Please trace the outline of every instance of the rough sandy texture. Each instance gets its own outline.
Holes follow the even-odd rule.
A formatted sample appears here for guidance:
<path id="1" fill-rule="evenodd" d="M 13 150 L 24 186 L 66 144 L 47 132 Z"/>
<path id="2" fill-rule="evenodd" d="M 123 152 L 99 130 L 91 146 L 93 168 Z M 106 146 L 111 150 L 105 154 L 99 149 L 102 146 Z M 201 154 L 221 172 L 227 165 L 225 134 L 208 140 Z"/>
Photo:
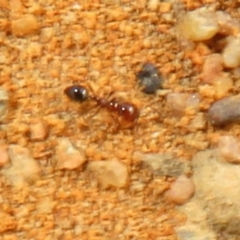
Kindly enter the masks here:
<path id="1" fill-rule="evenodd" d="M 211 53 L 211 47 L 200 43 L 186 48 L 186 42 L 176 32 L 176 24 L 185 13 L 211 1 L 182 1 L 171 0 L 163 2 L 153 0 L 129 1 L 97 1 L 10 0 L 1 0 L 0 8 L 0 88 L 7 92 L 8 98 L 0 99 L 1 111 L 5 113 L 4 107 L 8 108 L 8 115 L 0 122 L 0 161 L 2 166 L 0 176 L 0 217 L 5 220 L 0 222 L 0 239 L 52 239 L 117 239 L 147 239 L 170 240 L 177 239 L 173 228 L 184 223 L 186 217 L 174 210 L 174 205 L 165 201 L 163 194 L 174 181 L 173 177 L 155 175 L 151 169 L 143 167 L 141 161 L 137 156 L 147 153 L 171 153 L 178 162 L 178 158 L 188 162 L 197 151 L 206 149 L 217 142 L 221 134 L 230 133 L 227 129 L 215 130 L 211 125 L 207 124 L 206 111 L 214 100 L 211 86 L 203 86 L 199 88 L 200 75 L 204 61 L 202 57 Z M 117 99 L 134 103 L 140 110 L 140 116 L 133 130 L 118 128 L 116 117 L 106 110 L 97 108 L 91 101 L 80 104 L 69 100 L 63 92 L 68 85 L 80 83 L 91 90 L 94 95 L 108 98 L 109 95 Z M 147 61 L 156 66 L 164 78 L 163 90 L 154 95 L 146 95 L 139 89 L 135 75 Z M 105 160 L 121 162 L 111 166 L 124 166 L 124 188 L 103 185 L 99 178 L 109 183 L 107 170 L 94 173 L 104 172 L 105 178 L 94 176 L 88 168 L 89 162 L 101 160 L 101 166 Z M 200 104 L 195 109 L 195 100 L 190 97 L 182 104 L 183 108 L 175 112 L 176 106 L 168 107 L 165 96 L 170 93 L 178 97 L 181 93 L 193 96 L 200 93 Z M 229 12 L 234 8 L 235 4 L 215 5 L 216 9 L 223 9 Z M 59 141 L 63 138 L 67 140 L 70 149 L 74 149 L 74 155 L 66 146 L 59 150 Z M 59 170 L 59 160 L 70 168 L 80 167 L 73 170 Z M 115 169 L 111 169 L 110 178 L 121 178 Z M 240 128 L 233 126 L 230 130 L 235 134 L 240 134 Z M 79 151 L 83 159 L 77 163 L 74 162 Z M 237 89 L 238 83 L 233 88 Z"/>

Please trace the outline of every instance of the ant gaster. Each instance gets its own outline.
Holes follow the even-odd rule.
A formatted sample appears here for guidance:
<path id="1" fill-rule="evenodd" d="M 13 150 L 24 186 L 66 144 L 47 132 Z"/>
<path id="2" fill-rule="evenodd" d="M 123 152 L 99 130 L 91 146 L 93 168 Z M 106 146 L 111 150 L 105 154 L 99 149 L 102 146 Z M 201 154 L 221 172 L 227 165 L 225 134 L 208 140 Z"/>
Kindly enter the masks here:
<path id="1" fill-rule="evenodd" d="M 139 111 L 137 107 L 133 104 L 129 102 L 123 102 L 121 103 L 114 99 L 110 100 L 108 100 L 104 98 L 102 98 L 89 94 L 87 89 L 83 86 L 79 85 L 73 85 L 68 87 L 67 87 L 64 92 L 71 100 L 82 102 L 88 99 L 90 99 L 94 100 L 97 104 L 99 106 L 106 109 L 111 112 L 115 112 L 126 121 L 129 122 L 134 122 L 138 119 L 139 115 Z"/>

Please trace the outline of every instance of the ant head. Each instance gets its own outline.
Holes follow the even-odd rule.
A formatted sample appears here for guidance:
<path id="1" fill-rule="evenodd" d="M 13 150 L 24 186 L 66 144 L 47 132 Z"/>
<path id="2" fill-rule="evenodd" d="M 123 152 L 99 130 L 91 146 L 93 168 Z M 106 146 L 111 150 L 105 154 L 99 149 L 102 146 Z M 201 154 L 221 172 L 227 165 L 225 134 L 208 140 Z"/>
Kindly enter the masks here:
<path id="1" fill-rule="evenodd" d="M 88 99 L 88 92 L 86 88 L 80 85 L 74 85 L 67 87 L 64 91 L 64 93 L 72 100 L 76 101 L 80 101 L 80 102 L 84 101 Z"/>

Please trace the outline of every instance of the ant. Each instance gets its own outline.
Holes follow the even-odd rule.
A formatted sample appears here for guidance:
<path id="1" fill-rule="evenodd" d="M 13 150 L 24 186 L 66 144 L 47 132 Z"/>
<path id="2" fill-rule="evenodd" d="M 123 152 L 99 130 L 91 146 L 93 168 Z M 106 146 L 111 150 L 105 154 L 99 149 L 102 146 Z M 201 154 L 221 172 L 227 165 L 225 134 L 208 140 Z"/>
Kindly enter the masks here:
<path id="1" fill-rule="evenodd" d="M 129 102 L 123 102 L 121 103 L 114 99 L 110 100 L 92 95 L 93 94 L 89 94 L 88 89 L 81 85 L 74 85 L 67 87 L 64 91 L 64 93 L 72 100 L 80 102 L 87 101 L 85 100 L 90 99 L 96 102 L 98 106 L 102 108 L 106 108 L 109 112 L 114 112 L 118 114 L 118 116 L 122 117 L 125 121 L 129 123 L 133 123 L 138 119 L 139 115 L 139 111 L 137 107 L 133 104 Z"/>

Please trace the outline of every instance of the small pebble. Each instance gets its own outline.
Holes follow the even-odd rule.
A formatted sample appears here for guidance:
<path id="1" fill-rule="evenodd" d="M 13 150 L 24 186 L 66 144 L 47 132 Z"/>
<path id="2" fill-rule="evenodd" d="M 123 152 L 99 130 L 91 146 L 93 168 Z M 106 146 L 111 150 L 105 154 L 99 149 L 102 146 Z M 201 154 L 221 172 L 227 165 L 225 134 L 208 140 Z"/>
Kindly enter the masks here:
<path id="1" fill-rule="evenodd" d="M 157 0 L 149 0 L 148 3 L 148 7 L 147 5 L 148 9 L 149 9 L 153 11 L 157 11 L 159 7 L 160 2 Z"/>
<path id="2" fill-rule="evenodd" d="M 199 95 L 194 93 L 190 94 L 186 93 L 169 93 L 166 99 L 167 105 L 172 112 L 178 114 L 184 114 L 186 109 L 189 108 L 191 108 L 197 110 L 199 106 L 200 100 L 200 99 Z"/>
<path id="3" fill-rule="evenodd" d="M 1 121 L 6 117 L 8 109 L 8 103 L 9 99 L 7 91 L 1 88 L 0 89 L 0 121 Z"/>
<path id="4" fill-rule="evenodd" d="M 33 159 L 28 149 L 24 147 L 22 147 L 18 145 L 10 145 L 8 149 L 8 153 L 11 161 L 11 166 L 7 168 L 3 168 L 2 171 L 3 175 L 14 185 L 21 185 L 26 182 L 31 183 L 35 181 L 40 178 L 41 169 L 38 163 L 35 159 Z"/>
<path id="5" fill-rule="evenodd" d="M 100 182 L 103 186 L 109 186 L 109 185 L 117 187 L 123 187 L 127 184 L 128 176 L 128 171 L 126 165 L 116 160 L 112 160 L 108 161 L 93 161 L 89 163 L 89 169 L 95 176 Z"/>
<path id="6" fill-rule="evenodd" d="M 222 55 L 220 54 L 211 54 L 206 57 L 204 62 L 202 74 L 202 80 L 205 84 L 206 83 L 212 84 L 216 77 L 220 76 L 219 75 L 223 70 L 223 62 Z"/>
<path id="7" fill-rule="evenodd" d="M 147 94 L 153 94 L 159 89 L 162 87 L 162 77 L 160 76 L 158 71 L 156 67 L 151 63 L 145 63 L 143 66 L 141 71 L 137 73 L 137 77 L 139 81 L 139 85 L 143 88 L 142 91 Z"/>
<path id="8" fill-rule="evenodd" d="M 54 32 L 53 28 L 49 27 L 48 27 L 41 29 L 40 41 L 41 43 L 45 43 L 45 44 L 51 41 L 52 38 L 54 34 Z"/>
<path id="9" fill-rule="evenodd" d="M 198 88 L 199 93 L 203 99 L 205 96 L 206 98 L 210 98 L 214 99 L 216 95 L 216 90 L 214 86 L 207 84 L 202 84 L 204 85 L 200 85 Z"/>
<path id="10" fill-rule="evenodd" d="M 26 36 L 32 34 L 33 34 L 40 30 L 40 25 L 38 22 L 36 17 L 32 14 L 21 15 L 18 19 L 12 21 L 12 31 L 15 36 L 20 37 Z"/>
<path id="11" fill-rule="evenodd" d="M 211 123 L 215 126 L 221 126 L 225 125 L 229 123 L 238 122 L 240 119 L 240 107 L 239 109 L 240 103 L 240 95 L 238 95 L 234 96 L 226 97 L 217 101 L 212 104 L 208 111 L 208 116 Z"/>
<path id="12" fill-rule="evenodd" d="M 83 150 L 84 149 L 78 149 L 75 147 L 73 145 L 69 140 L 68 138 L 60 138 L 58 141 L 58 143 L 56 149 L 57 169 L 66 169 L 70 170 L 75 169 L 80 167 L 86 162 L 86 158 L 85 153 Z"/>
<path id="13" fill-rule="evenodd" d="M 38 57 L 42 56 L 42 48 L 43 48 L 41 44 L 34 42 L 28 44 L 28 48 L 26 50 L 27 53 L 30 58 Z"/>
<path id="14" fill-rule="evenodd" d="M 32 120 L 29 127 L 30 131 L 30 139 L 32 140 L 41 141 L 45 139 L 46 139 L 46 138 L 48 134 L 48 132 L 46 124 L 42 121 L 38 119 L 33 119 L 35 120 Z"/>
<path id="15" fill-rule="evenodd" d="M 232 38 L 229 38 L 227 46 L 224 49 L 222 54 L 223 58 L 223 62 L 226 67 L 233 68 L 240 66 L 240 40 L 239 38 L 235 38 L 231 37 Z"/>
<path id="16" fill-rule="evenodd" d="M 218 142 L 218 148 L 219 150 L 221 155 L 225 161 L 232 163 L 240 163 L 240 141 L 237 137 L 231 136 L 221 136 Z"/>
<path id="17" fill-rule="evenodd" d="M 218 99 L 225 97 L 227 93 L 228 93 L 232 90 L 233 86 L 233 81 L 229 74 L 222 72 L 216 77 L 214 83 L 213 81 L 213 85 L 215 89 L 215 97 Z"/>
<path id="18" fill-rule="evenodd" d="M 195 130 L 201 130 L 205 128 L 207 123 L 206 118 L 204 114 L 205 113 L 200 112 L 198 113 L 196 113 L 196 115 L 194 117 L 191 121 L 189 125 L 189 129 L 197 131 Z"/>
<path id="19" fill-rule="evenodd" d="M 223 11 L 217 11 L 216 14 L 217 20 L 219 27 L 219 33 L 225 35 L 238 35 L 236 34 L 240 32 L 240 24 L 238 19 L 236 18 L 232 18 L 227 12 Z"/>
<path id="20" fill-rule="evenodd" d="M 216 16 L 214 12 L 204 7 L 185 13 L 182 20 L 180 23 L 179 28 L 181 34 L 186 38 L 193 41 L 201 41 L 210 39 L 215 36 L 218 32 L 219 28 Z"/>
<path id="21" fill-rule="evenodd" d="M 165 193 L 165 197 L 169 200 L 177 204 L 183 204 L 187 202 L 194 194 L 195 190 L 195 187 L 193 182 L 192 179 L 189 178 L 184 175 L 181 175 L 173 182 L 169 190 Z"/>

